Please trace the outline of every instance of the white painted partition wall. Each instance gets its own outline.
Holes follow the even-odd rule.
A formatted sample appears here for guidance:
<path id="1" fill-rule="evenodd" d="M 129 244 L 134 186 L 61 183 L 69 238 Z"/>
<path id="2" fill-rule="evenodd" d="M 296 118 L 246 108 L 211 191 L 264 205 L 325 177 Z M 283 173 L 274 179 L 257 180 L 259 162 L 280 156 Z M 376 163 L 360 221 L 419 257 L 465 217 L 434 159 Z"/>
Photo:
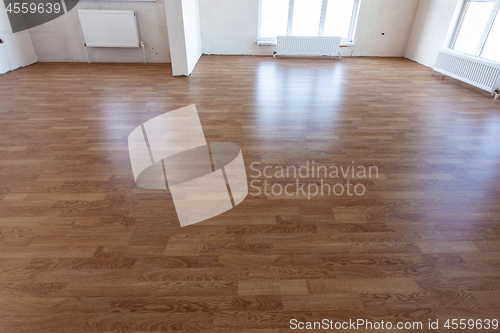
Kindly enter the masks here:
<path id="1" fill-rule="evenodd" d="M 11 29 L 4 3 L 3 1 L 0 1 L 0 39 L 4 42 L 0 44 L 0 74 L 3 74 L 18 68 L 29 65 L 37 61 L 37 57 L 28 31 L 19 32 L 14 34 Z"/>

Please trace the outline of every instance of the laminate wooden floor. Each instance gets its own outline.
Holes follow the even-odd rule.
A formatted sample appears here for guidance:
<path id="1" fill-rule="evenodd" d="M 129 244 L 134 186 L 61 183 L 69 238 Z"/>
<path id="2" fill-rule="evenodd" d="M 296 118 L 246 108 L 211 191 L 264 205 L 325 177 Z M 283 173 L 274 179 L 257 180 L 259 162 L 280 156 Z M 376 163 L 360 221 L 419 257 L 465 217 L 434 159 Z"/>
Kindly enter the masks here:
<path id="1" fill-rule="evenodd" d="M 225 332 L 277 333 L 290 332 L 290 320 L 311 321 L 326 319 L 341 321 L 360 319 L 389 322 L 423 322 L 424 330 L 404 329 L 399 332 L 428 332 L 428 321 L 439 319 L 441 332 L 446 319 L 500 319 L 500 103 L 481 91 L 451 79 L 432 76 L 430 69 L 403 58 L 345 58 L 341 60 L 228 56 L 203 56 L 190 78 L 173 78 L 169 64 L 37 64 L 0 76 L 0 332 Z M 325 180 L 332 184 L 364 184 L 365 195 L 317 196 L 256 195 L 254 187 L 245 201 L 230 211 L 198 224 L 181 229 L 169 192 L 139 189 L 133 179 L 127 148 L 127 135 L 138 125 L 158 115 L 191 104 L 197 105 L 207 141 L 231 141 L 241 146 L 249 180 L 266 181 L 250 167 L 302 166 L 314 160 L 316 166 L 377 166 L 379 178 L 361 179 L 349 176 Z M 286 185 L 296 179 L 268 179 L 268 183 Z M 302 183 L 317 184 L 320 179 L 301 179 Z"/>

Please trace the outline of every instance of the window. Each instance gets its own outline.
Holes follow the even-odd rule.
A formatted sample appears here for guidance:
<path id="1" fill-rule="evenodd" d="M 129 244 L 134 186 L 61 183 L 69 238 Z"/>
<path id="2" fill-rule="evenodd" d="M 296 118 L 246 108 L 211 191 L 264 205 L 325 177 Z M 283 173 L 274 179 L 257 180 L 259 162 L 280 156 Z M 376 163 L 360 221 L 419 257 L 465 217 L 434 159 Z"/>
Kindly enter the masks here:
<path id="1" fill-rule="evenodd" d="M 358 10 L 360 0 L 261 0 L 260 26 L 258 42 L 276 42 L 276 37 L 281 35 L 298 36 L 340 36 L 343 42 L 353 42 L 354 32 Z"/>
<path id="2" fill-rule="evenodd" d="M 261 3 L 260 30 L 260 37 L 264 39 L 275 38 L 280 35 L 287 35 L 288 20 L 289 4 L 289 0 L 263 0 Z"/>
<path id="3" fill-rule="evenodd" d="M 500 4 L 500 0 L 466 0 L 460 22 L 458 26 L 452 46 L 453 49 L 462 52 L 500 62 L 500 16 L 499 12 Z"/>

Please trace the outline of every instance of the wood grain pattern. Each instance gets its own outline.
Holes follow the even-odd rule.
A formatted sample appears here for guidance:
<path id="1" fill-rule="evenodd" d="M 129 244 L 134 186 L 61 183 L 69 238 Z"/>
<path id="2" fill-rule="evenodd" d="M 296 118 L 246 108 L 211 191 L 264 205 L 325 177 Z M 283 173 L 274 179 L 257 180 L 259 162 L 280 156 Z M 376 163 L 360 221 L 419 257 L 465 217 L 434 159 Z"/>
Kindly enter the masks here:
<path id="1" fill-rule="evenodd" d="M 432 77 L 430 69 L 403 58 L 347 58 L 340 60 L 230 56 L 203 56 L 190 78 L 172 78 L 170 64 L 54 64 L 40 63 L 0 76 L 0 329 L 1 333 L 34 332 L 224 332 L 277 333 L 292 332 L 289 323 L 292 318 L 300 321 L 366 319 L 374 321 L 423 321 L 453 318 L 498 318 L 500 287 L 500 105 L 484 92 L 448 78 Z M 364 183 L 367 193 L 362 196 L 321 196 L 251 195 L 235 208 L 213 219 L 180 229 L 170 192 L 139 189 L 133 180 L 127 148 L 127 135 L 138 125 L 158 115 L 196 103 L 207 141 L 231 141 L 241 146 L 249 179 L 267 180 L 249 167 L 256 161 L 261 172 L 265 166 L 302 166 L 308 161 L 321 165 L 377 165 L 380 177 L 363 180 L 348 175 L 337 182 Z M 284 185 L 295 179 L 289 178 L 269 180 Z M 319 182 L 319 177 L 304 180 L 311 184 Z"/>

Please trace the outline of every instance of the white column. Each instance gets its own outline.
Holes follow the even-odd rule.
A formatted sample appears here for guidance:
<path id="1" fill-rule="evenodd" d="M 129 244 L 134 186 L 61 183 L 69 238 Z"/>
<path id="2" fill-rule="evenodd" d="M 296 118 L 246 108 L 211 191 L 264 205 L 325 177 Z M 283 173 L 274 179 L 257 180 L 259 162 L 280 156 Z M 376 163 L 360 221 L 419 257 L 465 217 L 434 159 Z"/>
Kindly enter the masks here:
<path id="1" fill-rule="evenodd" d="M 165 5 L 170 48 L 172 67 L 174 76 L 189 76 L 192 72 L 202 54 L 200 25 L 199 4 L 198 0 L 165 0 Z"/>

